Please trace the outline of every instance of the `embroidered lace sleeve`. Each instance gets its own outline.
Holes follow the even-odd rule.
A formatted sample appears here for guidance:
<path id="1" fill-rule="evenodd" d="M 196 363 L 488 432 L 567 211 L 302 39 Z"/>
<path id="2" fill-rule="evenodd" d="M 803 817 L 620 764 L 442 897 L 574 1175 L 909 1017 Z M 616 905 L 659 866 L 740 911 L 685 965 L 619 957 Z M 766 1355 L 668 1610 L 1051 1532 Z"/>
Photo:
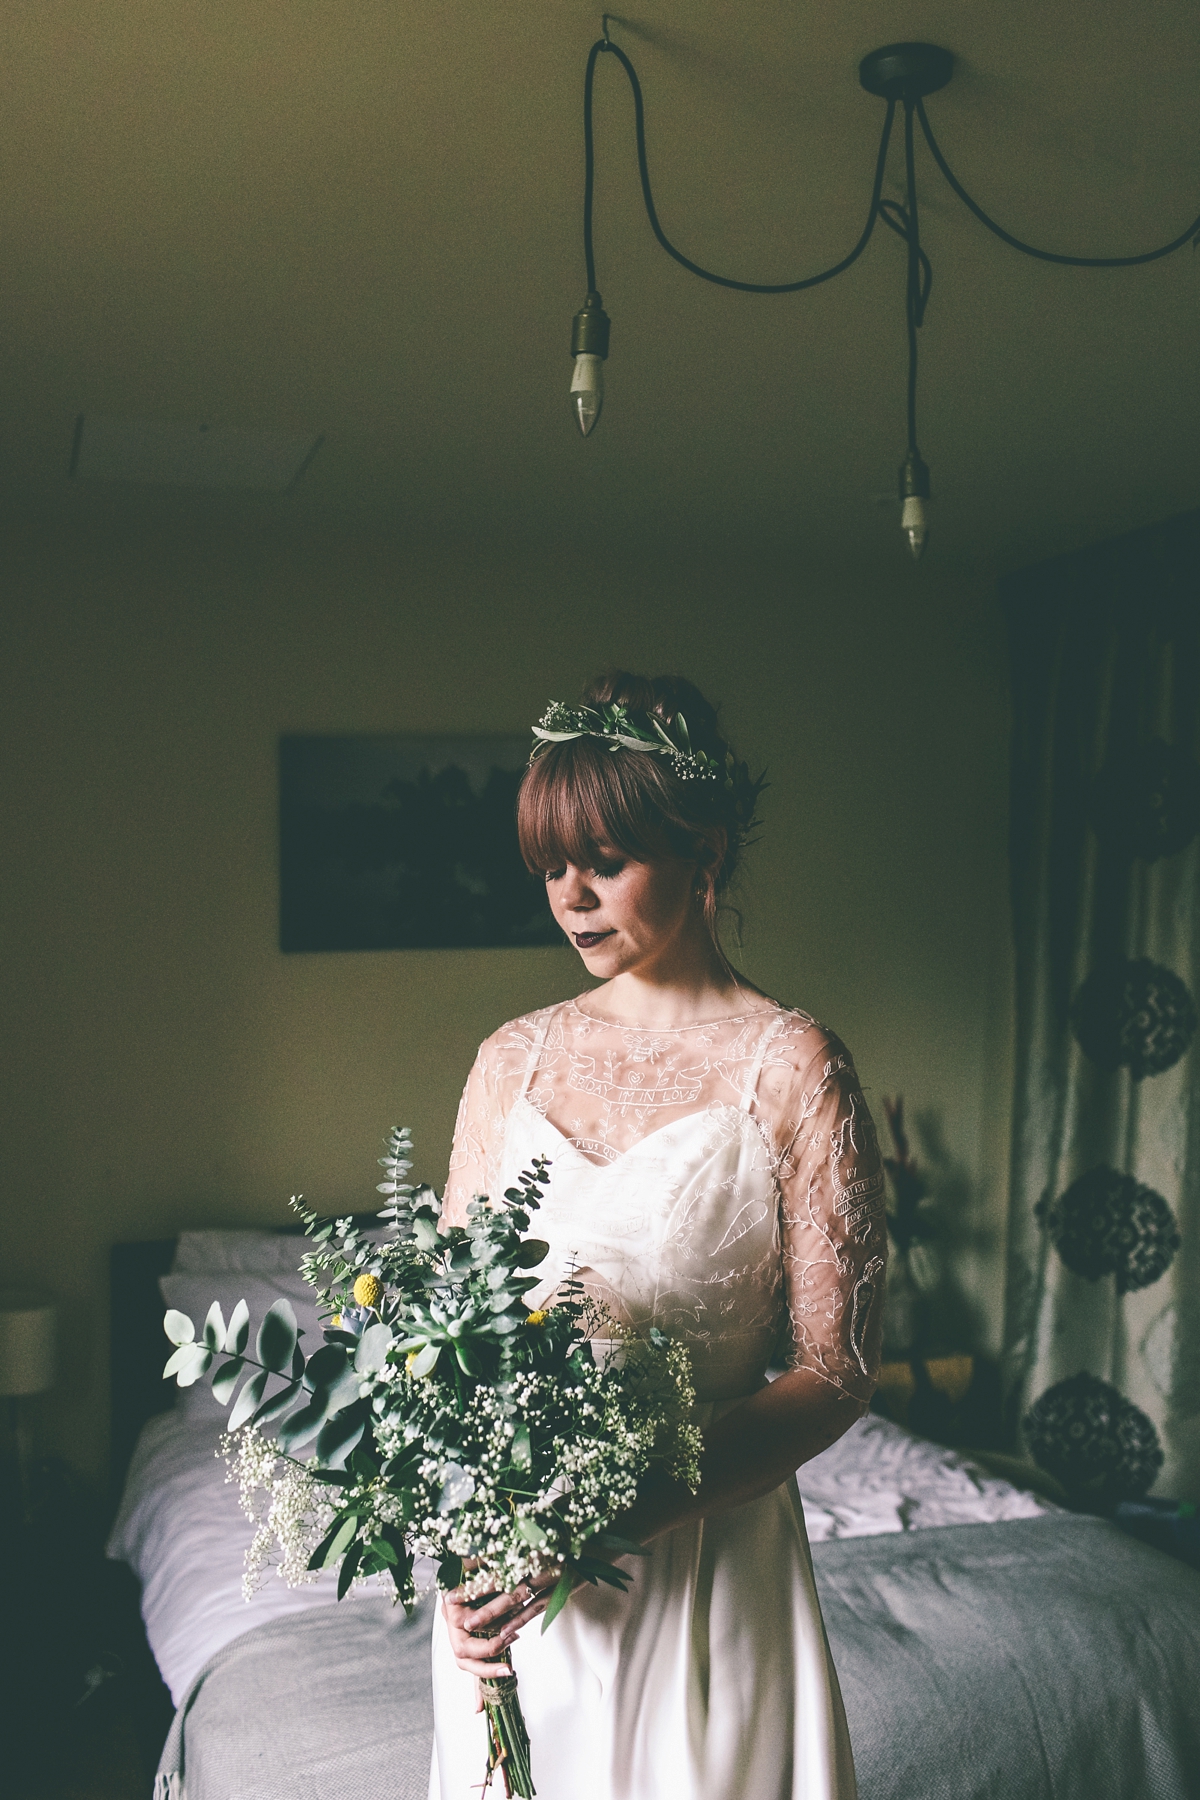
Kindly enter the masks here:
<path id="1" fill-rule="evenodd" d="M 441 1215 L 442 1227 L 466 1224 L 466 1207 L 476 1195 L 495 1192 L 503 1118 L 502 1108 L 496 1088 L 496 1074 L 492 1043 L 489 1039 L 480 1049 L 469 1075 L 459 1105 Z"/>
<path id="2" fill-rule="evenodd" d="M 874 1129 L 850 1055 L 836 1038 L 824 1036 L 816 1055 L 804 1070 L 793 1112 L 795 1131 L 784 1151 L 779 1171 L 785 1289 L 794 1345 L 791 1367 L 811 1370 L 866 1406 L 874 1389 L 879 1369 L 887 1251 L 884 1172 Z"/>

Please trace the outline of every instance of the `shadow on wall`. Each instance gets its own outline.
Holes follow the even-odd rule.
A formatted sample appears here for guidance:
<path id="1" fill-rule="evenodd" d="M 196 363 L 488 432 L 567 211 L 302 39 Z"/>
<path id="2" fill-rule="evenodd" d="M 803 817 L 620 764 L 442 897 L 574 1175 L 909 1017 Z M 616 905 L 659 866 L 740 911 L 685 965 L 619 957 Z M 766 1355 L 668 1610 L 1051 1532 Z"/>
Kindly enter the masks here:
<path id="1" fill-rule="evenodd" d="M 980 1223 L 976 1186 L 965 1166 L 947 1148 L 941 1114 L 932 1108 L 916 1114 L 912 1125 L 921 1156 L 911 1156 L 905 1136 L 902 1105 L 897 1126 L 893 1125 L 895 1156 L 887 1159 L 894 1203 L 888 1217 L 894 1251 L 890 1262 L 884 1332 L 884 1356 L 902 1358 L 977 1351 L 986 1340 L 987 1320 L 965 1285 L 962 1273 L 967 1266 L 987 1257 L 994 1247 L 994 1233 Z"/>

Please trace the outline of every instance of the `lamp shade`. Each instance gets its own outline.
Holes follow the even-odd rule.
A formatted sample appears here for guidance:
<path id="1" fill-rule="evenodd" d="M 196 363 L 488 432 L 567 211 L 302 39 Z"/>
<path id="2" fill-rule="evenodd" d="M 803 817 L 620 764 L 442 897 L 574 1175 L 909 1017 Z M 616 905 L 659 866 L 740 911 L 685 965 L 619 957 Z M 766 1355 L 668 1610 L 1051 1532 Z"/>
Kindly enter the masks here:
<path id="1" fill-rule="evenodd" d="M 0 1295 L 0 1396 L 17 1397 L 39 1393 L 51 1387 L 55 1376 L 55 1339 L 56 1307 L 51 1304 L 34 1305 L 21 1296 Z"/>

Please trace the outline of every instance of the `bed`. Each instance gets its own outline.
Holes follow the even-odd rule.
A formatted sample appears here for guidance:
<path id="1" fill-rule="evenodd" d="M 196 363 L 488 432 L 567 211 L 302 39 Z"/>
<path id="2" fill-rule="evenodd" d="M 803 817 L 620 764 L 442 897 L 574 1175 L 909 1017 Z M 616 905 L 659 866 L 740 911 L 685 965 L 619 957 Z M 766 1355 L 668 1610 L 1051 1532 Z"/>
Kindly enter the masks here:
<path id="1" fill-rule="evenodd" d="M 853 1739 L 863 1800 L 1200 1800 L 1200 1574 L 1127 1537 L 1107 1521 L 1073 1514 L 871 1414 L 799 1473 L 816 1577 Z M 383 1592 L 366 1584 L 338 1605 L 330 1576 L 296 1590 L 271 1577 L 249 1603 L 242 1598 L 242 1559 L 250 1531 L 216 1450 L 224 1414 L 203 1385 L 178 1397 L 160 1382 L 163 1301 L 201 1318 L 209 1300 L 246 1298 L 255 1317 L 282 1291 L 315 1333 L 311 1297 L 296 1276 L 297 1241 L 275 1233 L 188 1233 L 176 1241 L 118 1248 L 114 1256 L 114 1444 L 132 1453 L 107 1553 L 129 1564 L 140 1583 L 148 1641 L 178 1709 L 159 1769 L 157 1800 L 374 1800 L 426 1800 L 432 1726 L 427 1655 L 431 1601 L 409 1622 Z"/>

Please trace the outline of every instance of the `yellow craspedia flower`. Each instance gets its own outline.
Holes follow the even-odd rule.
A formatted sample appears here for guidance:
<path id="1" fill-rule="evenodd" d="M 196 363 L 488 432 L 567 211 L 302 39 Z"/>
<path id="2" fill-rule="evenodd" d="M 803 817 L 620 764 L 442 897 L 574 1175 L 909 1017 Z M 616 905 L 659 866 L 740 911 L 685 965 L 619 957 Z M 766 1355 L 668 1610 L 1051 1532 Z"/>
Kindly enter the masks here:
<path id="1" fill-rule="evenodd" d="M 356 1303 L 361 1306 L 372 1309 L 376 1308 L 384 1293 L 383 1285 L 378 1276 L 371 1274 L 363 1274 L 356 1279 L 353 1289 L 353 1296 Z"/>
<path id="2" fill-rule="evenodd" d="M 548 1316 L 546 1311 L 539 1309 L 535 1309 L 528 1312 L 526 1323 L 531 1326 L 540 1327 L 544 1325 Z"/>

